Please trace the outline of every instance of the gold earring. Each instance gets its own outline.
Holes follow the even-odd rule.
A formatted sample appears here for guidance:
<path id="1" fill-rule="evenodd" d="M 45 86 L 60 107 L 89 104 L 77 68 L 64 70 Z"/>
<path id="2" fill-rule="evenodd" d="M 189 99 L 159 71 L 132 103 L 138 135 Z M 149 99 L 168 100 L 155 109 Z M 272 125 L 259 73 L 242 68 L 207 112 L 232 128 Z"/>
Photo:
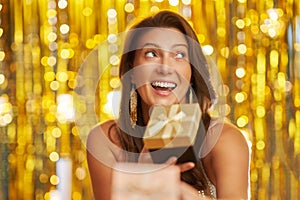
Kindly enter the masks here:
<path id="1" fill-rule="evenodd" d="M 130 94 L 130 120 L 132 128 L 135 128 L 137 119 L 137 95 L 136 91 L 134 87 L 132 87 Z"/>
<path id="2" fill-rule="evenodd" d="M 189 103 L 192 104 L 193 102 L 193 92 L 192 87 L 190 87 L 189 92 Z"/>

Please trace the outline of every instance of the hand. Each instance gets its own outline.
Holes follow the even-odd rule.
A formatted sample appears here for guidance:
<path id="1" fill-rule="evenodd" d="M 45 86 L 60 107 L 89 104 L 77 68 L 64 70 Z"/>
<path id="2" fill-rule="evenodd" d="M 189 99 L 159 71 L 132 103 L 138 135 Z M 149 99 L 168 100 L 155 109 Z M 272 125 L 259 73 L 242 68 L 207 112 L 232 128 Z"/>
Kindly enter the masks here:
<path id="1" fill-rule="evenodd" d="M 180 172 L 184 172 L 190 170 L 195 167 L 195 163 L 191 162 L 182 163 L 180 164 L 176 164 L 177 160 L 177 158 L 176 157 L 172 157 L 168 159 L 166 163 L 168 164 L 172 164 L 176 165 L 175 164 L 180 168 Z"/>
<path id="2" fill-rule="evenodd" d="M 182 163 L 180 164 L 176 164 L 177 160 L 177 158 L 175 157 L 171 157 L 167 160 L 166 164 L 175 165 L 179 167 L 180 171 L 180 172 L 184 172 L 190 170 L 195 167 L 195 163 L 191 162 Z M 153 163 L 153 161 L 151 157 L 150 153 L 148 149 L 144 147 L 141 152 L 138 161 L 140 163 Z"/>
<path id="3" fill-rule="evenodd" d="M 204 197 L 200 196 L 197 190 L 188 184 L 182 181 L 180 185 L 180 194 L 181 192 L 180 199 L 183 200 L 192 200 L 209 199 Z"/>

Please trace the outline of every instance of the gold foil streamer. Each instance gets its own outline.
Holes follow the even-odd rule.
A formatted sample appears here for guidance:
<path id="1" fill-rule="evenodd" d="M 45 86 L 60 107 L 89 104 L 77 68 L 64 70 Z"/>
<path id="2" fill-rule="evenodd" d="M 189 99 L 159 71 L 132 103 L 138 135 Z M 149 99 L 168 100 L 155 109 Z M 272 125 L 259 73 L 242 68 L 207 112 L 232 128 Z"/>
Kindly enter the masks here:
<path id="1" fill-rule="evenodd" d="M 72 199 L 92 199 L 91 185 L 86 167 L 85 150 L 72 119 L 63 119 L 58 116 L 59 107 L 58 96 L 72 93 L 77 83 L 75 79 L 81 64 L 91 50 L 99 44 L 107 39 L 109 34 L 123 32 L 132 19 L 160 9 L 169 9 L 182 13 L 187 6 L 191 11 L 189 21 L 195 29 L 202 46 L 208 45 L 214 50 L 210 56 L 219 68 L 224 82 L 220 101 L 228 104 L 221 108 L 227 110 L 229 118 L 238 125 L 252 141 L 251 184 L 251 199 L 300 199 L 300 193 L 300 86 L 300 49 L 299 33 L 300 0 L 278 1 L 247 1 L 243 0 L 231 1 L 185 1 L 165 1 L 143 0 L 139 1 L 91 0 L 70 1 L 58 0 L 33 0 L 29 1 L 5 0 L 0 3 L 0 15 L 1 19 L 0 30 L 0 97 L 5 97 L 12 120 L 7 119 L 8 124 L 0 127 L 1 146 L 0 151 L 4 161 L 1 165 L 0 199 L 49 199 L 59 184 L 59 178 L 56 174 L 55 166 L 58 158 L 68 156 L 72 161 L 73 166 L 72 187 Z M 111 57 L 119 55 L 121 47 L 117 42 L 118 51 L 114 52 L 98 47 L 99 58 L 108 60 L 97 66 L 100 73 L 105 71 L 100 84 L 101 92 L 96 91 L 99 102 L 96 107 L 99 120 L 103 121 L 111 117 L 110 110 L 105 107 L 108 101 L 107 96 L 111 91 L 118 88 L 117 64 L 108 63 Z M 78 108 L 83 114 L 95 110 L 83 101 Z M 117 16 L 109 19 L 108 12 L 112 8 Z M 131 9 L 123 8 L 130 2 Z M 72 113 L 71 108 L 66 113 Z"/>

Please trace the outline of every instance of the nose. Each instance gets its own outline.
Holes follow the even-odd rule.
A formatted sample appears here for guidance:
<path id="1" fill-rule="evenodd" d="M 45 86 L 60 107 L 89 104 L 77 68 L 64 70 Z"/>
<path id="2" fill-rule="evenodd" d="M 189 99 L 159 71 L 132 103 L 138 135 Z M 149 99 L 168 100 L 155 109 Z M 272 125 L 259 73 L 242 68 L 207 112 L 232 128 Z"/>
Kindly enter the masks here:
<path id="1" fill-rule="evenodd" d="M 167 52 L 163 55 L 165 56 L 162 56 L 161 61 L 159 64 L 159 66 L 157 67 L 157 71 L 159 74 L 168 75 L 166 74 L 171 74 L 173 71 L 171 59 L 169 54 Z"/>
<path id="2" fill-rule="evenodd" d="M 159 66 L 157 68 L 157 72 L 160 74 L 165 75 L 173 73 L 172 72 L 172 68 L 171 70 L 170 66 L 163 64 L 159 64 Z"/>

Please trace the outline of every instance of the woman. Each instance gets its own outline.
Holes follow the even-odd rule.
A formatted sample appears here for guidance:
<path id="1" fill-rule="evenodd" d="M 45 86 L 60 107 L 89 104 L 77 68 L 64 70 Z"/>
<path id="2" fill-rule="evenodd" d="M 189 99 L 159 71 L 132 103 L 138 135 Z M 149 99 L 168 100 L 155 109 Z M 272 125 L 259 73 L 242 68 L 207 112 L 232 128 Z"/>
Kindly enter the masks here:
<path id="1" fill-rule="evenodd" d="M 162 11 L 154 15 L 144 19 L 129 30 L 125 40 L 124 49 L 120 64 L 120 76 L 122 83 L 122 96 L 120 112 L 120 116 L 117 122 L 112 120 L 96 126 L 90 133 L 87 144 L 88 152 L 88 163 L 95 196 L 96 199 L 110 199 L 111 193 L 112 170 L 110 166 L 117 162 L 141 162 L 146 159 L 143 152 L 147 152 L 143 144 L 143 134 L 149 119 L 149 114 L 152 105 L 169 105 L 183 103 L 198 102 L 202 112 L 202 121 L 205 126 L 207 137 L 200 161 L 196 163 L 189 162 L 177 165 L 181 170 L 182 188 L 182 199 L 188 199 L 199 195 L 212 198 L 248 199 L 249 184 L 249 150 L 246 140 L 238 129 L 230 123 L 211 119 L 208 112 L 215 98 L 215 94 L 209 78 L 208 67 L 195 33 L 187 21 L 178 14 L 168 11 Z M 172 158 L 169 162 L 176 163 Z"/>

